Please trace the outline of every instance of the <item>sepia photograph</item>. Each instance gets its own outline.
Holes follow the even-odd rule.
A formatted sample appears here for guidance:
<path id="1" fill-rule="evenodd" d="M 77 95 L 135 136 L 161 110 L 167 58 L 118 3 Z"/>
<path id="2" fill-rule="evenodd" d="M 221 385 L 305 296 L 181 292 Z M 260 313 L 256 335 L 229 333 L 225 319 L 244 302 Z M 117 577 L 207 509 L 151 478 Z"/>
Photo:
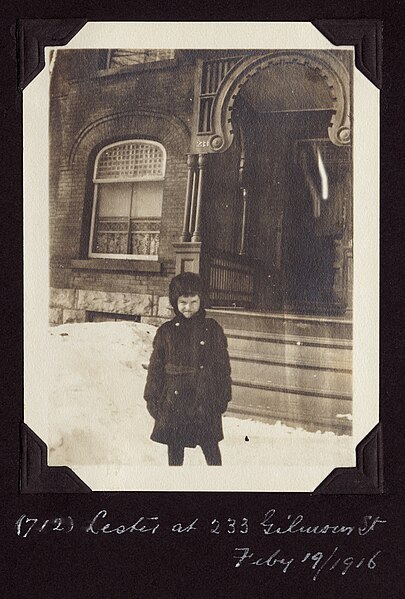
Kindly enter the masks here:
<path id="1" fill-rule="evenodd" d="M 25 423 L 45 446 L 48 465 L 69 467 L 91 490 L 312 491 L 336 468 L 356 466 L 356 447 L 378 422 L 378 90 L 355 68 L 353 47 L 334 46 L 310 23 L 233 23 L 218 45 L 217 24 L 204 23 L 206 34 L 197 46 L 182 36 L 182 24 L 157 23 L 142 32 L 136 23 L 87 24 L 66 46 L 48 48 L 45 70 L 24 90 L 25 283 L 26 376 Z"/>

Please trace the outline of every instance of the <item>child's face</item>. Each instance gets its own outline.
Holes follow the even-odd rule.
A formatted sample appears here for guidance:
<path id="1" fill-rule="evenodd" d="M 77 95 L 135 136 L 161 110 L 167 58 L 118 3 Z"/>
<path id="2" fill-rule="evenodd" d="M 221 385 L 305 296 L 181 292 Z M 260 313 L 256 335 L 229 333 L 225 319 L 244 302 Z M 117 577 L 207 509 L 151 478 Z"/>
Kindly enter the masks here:
<path id="1" fill-rule="evenodd" d="M 199 295 L 193 295 L 191 296 L 180 296 L 178 299 L 178 309 L 181 314 L 186 318 L 190 318 L 199 311 L 200 307 L 200 299 Z"/>

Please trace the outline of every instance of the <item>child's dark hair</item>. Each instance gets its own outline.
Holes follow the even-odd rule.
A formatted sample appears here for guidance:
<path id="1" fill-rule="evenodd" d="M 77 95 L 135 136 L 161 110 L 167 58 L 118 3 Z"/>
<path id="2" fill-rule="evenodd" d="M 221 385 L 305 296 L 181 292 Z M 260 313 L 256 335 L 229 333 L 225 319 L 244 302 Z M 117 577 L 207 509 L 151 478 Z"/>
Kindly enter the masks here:
<path id="1" fill-rule="evenodd" d="M 190 272 L 185 272 L 174 277 L 171 281 L 169 287 L 169 301 L 175 311 L 177 310 L 177 303 L 180 296 L 187 296 L 199 295 L 201 302 L 201 307 L 205 308 L 205 285 L 200 275 Z"/>

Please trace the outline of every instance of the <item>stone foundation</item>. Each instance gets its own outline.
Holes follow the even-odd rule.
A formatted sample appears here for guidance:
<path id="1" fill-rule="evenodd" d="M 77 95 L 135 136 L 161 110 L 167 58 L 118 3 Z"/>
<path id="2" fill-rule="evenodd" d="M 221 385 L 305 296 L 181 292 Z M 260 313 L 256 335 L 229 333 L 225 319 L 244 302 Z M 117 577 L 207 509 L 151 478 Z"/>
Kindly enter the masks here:
<path id="1" fill-rule="evenodd" d="M 53 325 L 78 322 L 84 322 L 88 321 L 87 312 L 107 313 L 111 314 L 139 316 L 142 322 L 158 326 L 173 316 L 168 297 L 155 294 L 129 293 L 111 292 L 75 289 L 66 289 L 50 288 L 49 322 Z"/>
<path id="2" fill-rule="evenodd" d="M 55 325 L 60 324 L 63 322 L 63 308 L 51 308 L 53 307 L 49 308 L 49 322 L 51 325 Z"/>
<path id="3" fill-rule="evenodd" d="M 86 311 L 84 310 L 65 309 L 64 311 L 63 309 L 63 314 L 62 318 L 63 320 L 63 324 L 70 323 L 81 323 L 86 321 Z"/>

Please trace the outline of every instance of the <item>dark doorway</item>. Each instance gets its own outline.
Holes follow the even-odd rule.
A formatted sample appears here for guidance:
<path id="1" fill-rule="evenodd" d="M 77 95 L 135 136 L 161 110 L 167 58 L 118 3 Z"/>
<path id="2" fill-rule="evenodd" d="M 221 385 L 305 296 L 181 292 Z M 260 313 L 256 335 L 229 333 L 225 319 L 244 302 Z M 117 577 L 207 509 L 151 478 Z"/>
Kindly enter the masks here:
<path id="1" fill-rule="evenodd" d="M 333 146 L 327 134 L 333 113 L 332 100 L 326 93 L 324 80 L 313 78 L 310 86 L 304 86 L 291 79 L 291 89 L 296 85 L 305 96 L 294 97 L 294 108 L 289 108 L 289 97 L 283 98 L 268 85 L 273 83 L 269 75 L 259 75 L 244 86 L 234 104 L 233 121 L 237 135 L 241 136 L 244 159 L 244 185 L 247 189 L 249 214 L 246 236 L 246 253 L 258 263 L 258 282 L 257 309 L 269 311 L 289 311 L 301 313 L 337 314 L 344 313 L 348 306 L 347 271 L 348 265 L 344 262 L 347 257 L 348 240 L 351 236 L 351 166 L 350 149 Z M 294 69 L 289 75 L 294 78 L 306 71 L 301 66 L 301 71 Z M 325 181 L 321 180 L 320 168 L 317 160 L 321 160 Z M 322 196 L 324 183 L 327 188 L 326 198 Z"/>

